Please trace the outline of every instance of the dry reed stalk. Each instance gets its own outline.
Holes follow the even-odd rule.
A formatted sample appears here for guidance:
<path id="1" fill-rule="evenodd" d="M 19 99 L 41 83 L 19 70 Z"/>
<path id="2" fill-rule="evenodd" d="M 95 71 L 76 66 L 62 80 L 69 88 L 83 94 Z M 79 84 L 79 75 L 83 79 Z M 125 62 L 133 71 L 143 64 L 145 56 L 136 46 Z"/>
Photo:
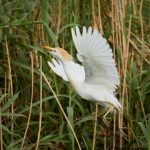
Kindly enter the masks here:
<path id="1" fill-rule="evenodd" d="M 126 94 L 126 91 L 125 93 L 127 86 L 126 80 L 127 64 L 126 66 L 128 59 L 128 54 L 126 41 L 126 37 L 124 25 L 125 15 L 125 5 L 124 0 L 120 1 L 119 2 L 119 7 L 120 15 L 120 19 L 121 35 L 121 40 L 120 44 L 122 48 L 122 54 L 123 58 L 121 59 L 123 59 L 122 64 L 123 82 L 122 91 L 122 95 L 121 97 L 123 109 L 122 110 L 122 115 L 120 115 L 121 119 L 120 117 L 121 128 L 123 128 L 123 118 L 124 106 Z M 123 146 L 123 135 L 121 131 L 120 133 L 120 147 L 122 150 Z"/>
<path id="2" fill-rule="evenodd" d="M 103 35 L 104 34 L 102 22 L 101 11 L 101 4 L 99 0 L 97 0 L 98 6 L 98 19 L 99 23 L 98 21 L 99 25 L 98 25 L 100 29 L 100 33 Z"/>
<path id="3" fill-rule="evenodd" d="M 142 7 L 143 7 L 143 0 L 141 0 L 141 2 L 140 2 L 139 17 L 140 17 L 140 24 L 141 24 L 141 39 L 142 39 L 142 51 L 144 49 L 144 29 L 143 29 L 143 17 L 142 17 Z M 143 67 L 141 66 L 141 67 Z M 141 68 L 141 69 L 143 69 Z"/>
<path id="4" fill-rule="evenodd" d="M 114 0 L 112 0 L 111 3 L 111 23 L 112 27 L 111 25 L 112 29 L 112 37 L 113 51 L 113 55 L 114 59 L 116 59 L 115 46 L 115 42 L 116 44 L 115 39 L 115 30 L 114 21 L 115 23 L 114 17 L 115 13 L 114 6 Z M 114 114 L 113 121 L 114 119 L 113 126 L 113 150 L 115 150 L 115 146 L 116 142 L 115 144 L 116 140 L 116 112 L 114 109 Z"/>
<path id="5" fill-rule="evenodd" d="M 122 47 L 121 42 L 122 41 L 121 38 L 122 34 L 121 36 L 121 32 L 120 17 L 120 11 L 119 7 L 118 0 L 114 0 L 114 8 L 115 6 L 114 11 L 114 17 L 113 21 L 114 19 L 115 33 L 114 38 L 115 44 L 118 48 L 119 46 Z M 122 130 L 123 126 L 122 128 L 122 117 L 123 113 L 119 113 L 118 118 L 118 123 L 120 131 Z M 120 66 L 118 62 L 118 70 L 121 77 L 122 66 L 121 68 L 122 64 L 120 64 Z M 121 137 L 120 141 L 120 145 L 122 145 L 122 133 L 120 132 L 120 139 Z M 119 94 L 120 96 L 118 97 L 121 97 L 121 89 L 120 87 Z M 122 50 L 121 52 L 121 59 L 122 57 Z M 122 98 L 121 100 L 122 105 L 123 107 Z"/>
<path id="6" fill-rule="evenodd" d="M 57 34 L 58 34 L 60 30 L 61 21 L 61 17 L 62 11 L 61 13 L 62 1 L 60 0 L 58 2 L 58 9 L 57 7 L 58 11 L 57 20 L 56 30 Z"/>
<path id="7" fill-rule="evenodd" d="M 144 41 L 144 35 L 143 22 L 142 14 L 143 0 L 141 0 L 140 5 L 139 13 L 140 19 L 141 28 L 141 32 L 142 46 L 142 50 L 143 52 L 145 47 L 144 44 L 145 46 Z M 144 118 L 146 126 L 148 126 L 148 124 L 146 118 L 145 112 L 142 99 L 140 93 L 138 88 L 138 90 L 140 98 L 141 106 Z M 141 64 L 140 67 L 141 73 L 143 69 L 143 64 Z M 141 55 L 141 61 L 143 59 L 143 55 Z"/>
<path id="8" fill-rule="evenodd" d="M 96 103 L 95 109 L 94 124 L 93 131 L 93 135 L 92 150 L 96 149 L 95 148 L 96 142 L 96 138 L 97 126 L 97 122 L 98 108 L 98 103 Z M 97 30 L 97 25 L 95 15 L 94 0 L 91 1 L 92 13 L 92 17 L 94 29 L 95 27 Z M 99 11 L 99 15 L 100 27 L 101 31 L 103 31 L 102 27 L 101 14 L 100 10 Z M 100 3 L 98 3 L 98 8 L 100 9 Z"/>
<path id="9" fill-rule="evenodd" d="M 142 10 L 143 4 L 143 0 L 141 0 L 140 4 L 139 15 L 140 19 L 141 31 L 142 47 L 142 53 L 144 50 L 144 46 L 145 48 L 144 44 L 145 46 L 144 41 L 144 34 L 143 23 Z M 142 72 L 143 66 L 143 64 L 141 64 L 140 67 L 141 72 Z M 141 60 L 143 59 L 143 55 L 141 55 Z M 140 62 L 141 62 L 142 61 L 140 61 Z"/>
<path id="10" fill-rule="evenodd" d="M 39 37 L 41 37 L 41 35 L 42 29 L 40 29 L 44 26 L 41 24 L 37 24 L 34 29 L 35 33 L 34 31 L 34 43 L 39 43 Z M 34 52 L 34 56 L 33 54 L 34 59 L 34 63 L 37 68 L 39 68 L 39 58 L 37 54 L 37 50 L 36 49 L 32 52 Z M 35 17 L 38 17 L 39 13 L 38 11 L 38 15 Z M 38 10 L 39 12 L 39 9 Z"/>
<path id="11" fill-rule="evenodd" d="M 27 133 L 29 128 L 30 122 L 32 111 L 33 100 L 34 88 L 33 90 L 34 86 L 34 70 L 33 72 L 34 68 L 34 61 L 33 54 L 34 53 L 30 52 L 31 64 L 31 92 L 30 103 L 30 107 L 29 112 L 28 119 L 25 131 L 23 138 L 23 139 L 20 150 L 22 150 L 24 145 Z"/>
<path id="12" fill-rule="evenodd" d="M 43 86 L 42 79 L 42 58 L 40 55 L 40 107 L 39 120 L 39 127 L 37 140 L 36 144 L 36 148 L 34 149 L 38 150 L 39 143 L 40 139 L 41 132 L 42 118 L 42 89 L 43 91 L 42 86 Z"/>
<path id="13" fill-rule="evenodd" d="M 115 146 L 116 142 L 115 144 L 116 140 L 116 135 L 115 137 L 116 133 L 116 110 L 114 110 L 114 117 L 113 121 L 114 119 L 113 126 L 113 150 L 115 150 Z"/>
<path id="14" fill-rule="evenodd" d="M 126 44 L 125 31 L 124 26 L 125 10 L 125 6 L 126 2 L 121 1 L 117 0 L 115 0 L 115 21 L 116 37 L 115 35 L 116 41 L 116 45 L 120 46 L 122 49 L 121 54 L 121 58 L 123 59 L 120 65 L 122 65 L 119 68 L 120 75 L 122 76 L 122 74 L 124 75 L 123 80 L 124 78 L 124 82 L 123 86 L 122 91 L 120 91 L 121 102 L 123 107 L 122 111 L 123 112 L 119 113 L 119 127 L 122 131 L 123 125 L 123 115 L 124 105 L 124 101 L 126 86 L 126 74 L 125 76 L 126 72 L 125 67 L 126 51 Z M 123 146 L 123 136 L 121 131 L 120 133 L 120 146 L 121 150 Z"/>
<path id="15" fill-rule="evenodd" d="M 116 58 L 115 47 L 115 31 L 114 33 L 115 29 L 114 22 L 116 21 L 114 19 L 115 15 L 114 17 L 115 13 L 114 10 L 115 12 L 114 7 L 114 0 L 112 0 L 111 3 L 111 20 L 112 34 L 112 40 L 113 48 L 113 52 L 114 60 Z M 113 120 L 114 118 L 113 129 L 113 150 L 115 150 L 115 146 L 116 142 L 115 144 L 116 140 L 116 113 L 115 112 L 116 112 L 114 109 L 114 117 Z"/>
<path id="16" fill-rule="evenodd" d="M 115 13 L 114 8 L 114 0 L 112 0 L 111 3 L 111 24 L 112 32 L 112 36 L 113 50 L 113 55 L 114 59 L 116 59 L 115 46 L 115 42 L 116 44 L 115 39 L 115 32 L 114 21 L 115 23 L 114 16 Z"/>
<path id="17" fill-rule="evenodd" d="M 7 86 L 8 92 L 7 90 L 9 97 L 13 96 L 13 85 L 12 76 L 12 72 L 10 60 L 10 56 L 8 44 L 7 40 L 7 36 L 5 34 L 5 44 L 6 52 L 7 62 L 8 68 L 7 69 L 8 73 L 7 71 L 8 77 L 8 88 Z M 14 106 L 14 101 L 11 105 L 11 114 L 12 112 L 11 121 L 12 121 L 11 124 L 11 142 L 13 142 L 13 133 L 14 129 L 13 120 Z"/>
<path id="18" fill-rule="evenodd" d="M 93 136 L 92 149 L 93 150 L 95 150 L 96 140 L 97 124 L 98 110 L 98 103 L 96 103 L 96 107 L 94 121 L 94 127 L 93 131 L 94 129 Z"/>
<path id="19" fill-rule="evenodd" d="M 130 44 L 134 47 L 134 51 L 135 49 L 137 53 L 141 56 L 142 56 L 142 52 L 141 51 L 142 47 L 139 49 L 137 45 L 138 44 L 134 44 L 136 43 L 131 39 L 130 40 Z M 137 38 L 137 36 L 132 33 L 131 34 L 137 41 L 140 45 L 142 45 L 142 41 L 139 41 L 141 40 Z M 145 53 L 148 52 L 148 56 L 150 54 L 150 50 L 147 45 L 144 45 Z M 150 64 L 150 62 L 147 58 L 143 56 L 142 60 L 143 58 L 144 60 L 147 64 Z M 146 50 L 147 50 L 147 51 L 146 52 Z"/>
<path id="20" fill-rule="evenodd" d="M 43 72 L 42 73 L 43 79 L 44 79 L 52 93 L 55 99 L 58 104 L 60 109 L 68 124 L 74 136 L 78 146 L 79 150 L 82 150 L 78 139 L 71 124 L 65 112 L 64 111 L 62 106 L 58 98 L 57 97 L 57 96 L 51 86 L 48 80 Z"/>
<path id="21" fill-rule="evenodd" d="M 116 9 L 118 9 L 116 5 L 116 0 L 114 0 L 114 17 L 113 18 L 115 28 L 114 26 L 114 28 L 115 34 L 114 32 L 114 37 L 115 45 L 118 45 L 119 41 L 119 38 L 117 30 L 118 32 L 118 18 L 117 14 L 118 10 Z M 119 65 L 118 66 L 119 68 Z"/>
<path id="22" fill-rule="evenodd" d="M 97 27 L 95 16 L 95 11 L 94 4 L 94 0 L 91 1 L 92 12 L 92 16 L 93 24 L 94 28 L 98 28 Z"/>
<path id="23" fill-rule="evenodd" d="M 138 14 L 136 12 L 136 8 L 135 7 L 136 5 L 135 0 L 132 0 L 132 4 L 134 15 Z"/>
<path id="24" fill-rule="evenodd" d="M 135 43 L 132 39 L 129 39 L 130 43 L 134 48 L 135 51 L 136 49 L 136 51 L 140 56 L 141 54 L 141 53 L 139 49 Z"/>
<path id="25" fill-rule="evenodd" d="M 128 36 L 127 40 L 126 53 L 125 68 L 127 73 L 128 60 L 129 56 L 129 45 L 130 41 L 129 41 L 131 33 L 131 27 L 132 21 L 132 17 L 130 14 L 129 23 L 128 31 L 128 35 L 127 38 Z M 129 118 L 129 114 L 128 101 L 128 96 L 127 92 L 128 94 L 127 88 L 127 86 L 125 91 L 126 99 L 126 110 L 127 118 Z M 127 124 L 128 132 L 129 142 L 131 137 L 130 134 L 131 136 L 130 129 L 130 124 L 128 121 Z M 125 79 L 123 80 L 126 80 L 126 76 Z"/>
<path id="26" fill-rule="evenodd" d="M 40 4 L 37 4 L 36 9 L 34 10 L 36 10 L 33 16 L 34 16 L 34 20 L 38 20 L 40 15 L 41 10 L 40 9 Z M 37 2 L 40 3 L 40 2 L 41 1 Z"/>
<path id="27" fill-rule="evenodd" d="M 130 68 L 129 66 L 130 77 L 132 77 L 132 66 L 134 59 L 134 54 L 132 50 L 131 49 L 130 56 Z"/>

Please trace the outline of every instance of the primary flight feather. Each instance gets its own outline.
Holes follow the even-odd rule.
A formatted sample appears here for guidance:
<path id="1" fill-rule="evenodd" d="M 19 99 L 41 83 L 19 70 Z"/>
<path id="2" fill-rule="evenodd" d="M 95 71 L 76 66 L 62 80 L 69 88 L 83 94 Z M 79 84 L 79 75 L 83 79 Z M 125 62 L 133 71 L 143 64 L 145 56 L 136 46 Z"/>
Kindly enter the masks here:
<path id="1" fill-rule="evenodd" d="M 77 56 L 78 60 L 83 64 L 81 65 L 74 62 L 72 56 L 65 50 L 61 48 L 53 48 L 46 46 L 42 47 L 46 49 L 51 51 L 50 52 L 53 56 L 52 62 L 49 62 L 49 65 L 53 71 L 67 81 L 70 81 L 71 84 L 80 96 L 84 98 L 84 99 L 96 101 L 100 104 L 110 108 L 111 111 L 113 107 L 119 110 L 121 109 L 121 105 L 116 98 L 113 93 L 118 85 L 120 84 L 119 77 L 116 67 L 115 62 L 112 56 L 112 51 L 106 39 L 102 37 L 102 36 L 97 30 L 90 27 L 87 30 L 84 26 L 82 34 L 81 33 L 77 25 L 75 31 L 73 28 L 71 29 L 73 41 L 77 50 Z M 58 61 L 53 58 L 58 58 L 59 61 Z"/>

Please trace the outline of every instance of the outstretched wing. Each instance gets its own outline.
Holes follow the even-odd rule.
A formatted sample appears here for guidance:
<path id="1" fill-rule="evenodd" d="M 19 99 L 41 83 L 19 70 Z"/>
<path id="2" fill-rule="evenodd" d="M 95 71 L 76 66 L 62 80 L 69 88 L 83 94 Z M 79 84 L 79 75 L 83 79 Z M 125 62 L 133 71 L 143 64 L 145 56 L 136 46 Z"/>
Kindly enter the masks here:
<path id="1" fill-rule="evenodd" d="M 57 61 L 53 58 L 52 57 L 52 62 L 49 62 L 48 60 L 48 64 L 53 71 L 58 75 L 64 79 L 65 81 L 69 81 L 63 68 L 62 64 L 59 60 Z"/>
<path id="2" fill-rule="evenodd" d="M 114 91 L 117 85 L 119 85 L 119 78 L 118 73 L 116 68 L 114 59 L 112 57 L 112 51 L 106 39 L 102 37 L 102 35 L 96 29 L 92 29 L 90 26 L 87 30 L 84 26 L 83 29 L 83 33 L 81 34 L 78 27 L 77 26 L 75 31 L 72 27 L 72 35 L 74 43 L 78 53 L 77 54 L 78 60 L 83 64 L 85 71 L 85 82 L 92 84 L 94 84 L 106 87 L 109 91 L 110 90 Z"/>

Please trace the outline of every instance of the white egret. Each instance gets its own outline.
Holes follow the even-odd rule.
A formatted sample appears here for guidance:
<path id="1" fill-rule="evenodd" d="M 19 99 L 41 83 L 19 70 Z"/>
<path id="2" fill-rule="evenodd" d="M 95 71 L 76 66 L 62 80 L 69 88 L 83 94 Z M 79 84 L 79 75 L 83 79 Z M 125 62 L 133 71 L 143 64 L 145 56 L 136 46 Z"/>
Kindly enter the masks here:
<path id="1" fill-rule="evenodd" d="M 113 93 L 117 87 L 120 83 L 119 81 L 119 77 L 115 64 L 115 62 L 112 56 L 112 51 L 106 39 L 102 37 L 102 36 L 97 30 L 90 27 L 87 30 L 84 26 L 82 35 L 77 25 L 75 31 L 73 28 L 71 29 L 72 33 L 72 37 L 76 48 L 77 50 L 77 56 L 78 60 L 82 63 L 82 65 L 78 64 L 73 61 L 73 57 L 65 50 L 61 48 L 52 48 L 47 46 L 43 46 L 44 49 L 49 50 L 49 52 L 53 55 L 52 62 L 48 62 L 49 65 L 52 70 L 58 75 L 62 77 L 65 81 L 69 81 L 78 94 L 83 98 L 87 100 L 90 100 L 98 102 L 101 105 L 105 106 L 109 108 L 105 115 L 103 117 L 104 122 L 107 123 L 106 116 L 107 114 L 115 108 L 119 110 L 119 112 L 122 107 L 121 105 L 116 98 Z"/>

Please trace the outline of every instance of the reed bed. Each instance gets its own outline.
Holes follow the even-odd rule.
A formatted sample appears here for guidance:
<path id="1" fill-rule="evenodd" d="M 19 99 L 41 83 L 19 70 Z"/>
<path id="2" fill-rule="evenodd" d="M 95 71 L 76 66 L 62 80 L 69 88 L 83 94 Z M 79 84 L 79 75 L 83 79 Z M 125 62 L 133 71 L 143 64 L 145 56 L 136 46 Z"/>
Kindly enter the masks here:
<path id="1" fill-rule="evenodd" d="M 23 2 L 18 0 L 0 0 L 0 81 L 0 149 L 17 150 L 30 150 L 34 149 L 45 150 L 51 149 L 58 150 L 79 150 L 118 149 L 150 149 L 150 33 L 150 0 L 144 0 L 58 0 L 54 1 L 50 0 L 24 0 Z M 116 95 L 120 101 L 123 107 L 122 113 L 109 113 L 110 121 L 110 126 L 104 125 L 102 117 L 106 110 L 102 107 L 93 102 L 87 101 L 78 96 L 71 86 L 53 73 L 48 66 L 47 61 L 51 59 L 48 53 L 43 50 L 40 45 L 44 41 L 46 45 L 63 47 L 76 58 L 76 51 L 71 36 L 71 28 L 77 25 L 80 27 L 85 26 L 91 26 L 98 29 L 101 33 L 108 41 L 111 46 L 120 76 L 121 84 L 116 91 Z"/>

